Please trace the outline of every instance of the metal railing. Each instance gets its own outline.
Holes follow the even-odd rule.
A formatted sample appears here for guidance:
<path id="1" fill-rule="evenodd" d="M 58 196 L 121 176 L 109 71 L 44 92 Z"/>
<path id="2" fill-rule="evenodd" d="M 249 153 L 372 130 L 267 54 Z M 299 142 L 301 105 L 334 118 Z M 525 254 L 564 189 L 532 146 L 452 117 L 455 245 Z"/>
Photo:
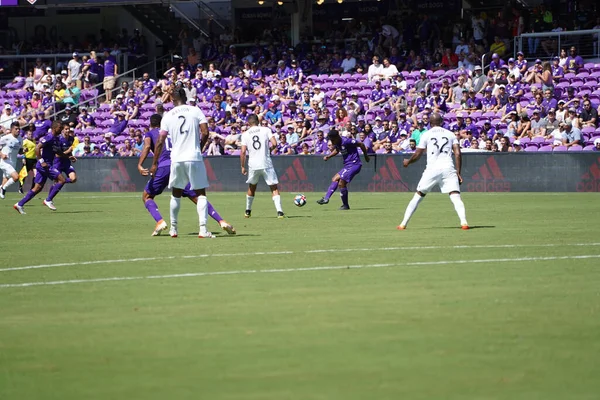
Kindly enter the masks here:
<path id="1" fill-rule="evenodd" d="M 560 54 L 560 49 L 573 46 L 577 47 L 577 54 L 583 58 L 600 58 L 600 29 L 592 29 L 590 30 L 551 32 L 526 33 L 514 38 L 514 58 L 519 50 L 530 57 L 535 57 L 541 59 L 549 59 Z M 568 48 L 567 55 L 569 55 Z"/>
<path id="2" fill-rule="evenodd" d="M 219 18 L 224 19 L 228 19 L 221 16 L 219 16 L 209 4 L 201 0 L 193 0 L 194 2 L 198 7 L 201 13 L 203 13 L 207 16 L 209 20 L 214 22 L 215 23 L 224 30 L 228 30 L 227 29 L 224 25 L 219 22 Z"/>
<path id="3" fill-rule="evenodd" d="M 194 21 L 174 4 L 170 4 L 169 6 L 170 10 L 174 12 L 177 16 L 183 19 L 191 26 L 196 30 L 200 32 L 203 35 L 208 38 L 210 37 L 209 34 L 200 27 L 199 24 Z"/>

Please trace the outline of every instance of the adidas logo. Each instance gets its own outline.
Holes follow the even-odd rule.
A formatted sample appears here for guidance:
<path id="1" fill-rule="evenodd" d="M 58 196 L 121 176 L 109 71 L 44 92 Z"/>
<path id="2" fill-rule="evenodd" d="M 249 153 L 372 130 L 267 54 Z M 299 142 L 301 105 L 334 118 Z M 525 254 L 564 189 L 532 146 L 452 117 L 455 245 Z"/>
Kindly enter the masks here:
<path id="1" fill-rule="evenodd" d="M 368 186 L 368 192 L 406 192 L 410 189 L 403 182 L 401 175 L 392 157 L 388 157 L 383 165 L 373 177 L 371 182 Z"/>
<path id="2" fill-rule="evenodd" d="M 596 192 L 600 191 L 600 156 L 589 168 L 588 172 L 584 173 L 581 178 L 581 181 L 577 185 L 576 192 Z"/>
<path id="3" fill-rule="evenodd" d="M 116 165 L 111 171 L 110 174 L 105 177 L 102 184 L 101 189 L 102 192 L 136 192 L 136 185 L 132 181 L 128 173 L 123 160 L 117 160 Z"/>
<path id="4" fill-rule="evenodd" d="M 204 158 L 205 166 L 207 174 L 207 176 L 210 186 L 207 190 L 214 191 L 222 191 L 223 189 L 223 185 L 218 179 L 210 162 L 207 158 Z"/>
<path id="5" fill-rule="evenodd" d="M 495 157 L 491 156 L 486 161 L 472 177 L 473 182 L 469 182 L 466 189 L 470 192 L 510 192 L 511 188 L 510 183 L 506 181 L 495 159 Z"/>
<path id="6" fill-rule="evenodd" d="M 299 158 L 295 158 L 292 163 L 279 178 L 279 189 L 286 192 L 295 192 L 299 193 L 306 192 L 313 192 L 314 188 L 312 183 L 308 182 L 308 178 L 303 167 L 302 163 Z"/>

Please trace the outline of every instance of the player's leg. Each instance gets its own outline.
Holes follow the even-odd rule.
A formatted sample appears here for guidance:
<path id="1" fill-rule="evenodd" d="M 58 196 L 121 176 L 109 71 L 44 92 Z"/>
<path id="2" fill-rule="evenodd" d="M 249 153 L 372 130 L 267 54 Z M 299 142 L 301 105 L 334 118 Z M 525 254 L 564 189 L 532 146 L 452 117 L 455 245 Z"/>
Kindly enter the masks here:
<path id="1" fill-rule="evenodd" d="M 54 205 L 52 200 L 64 185 L 66 182 L 66 178 L 62 174 L 62 172 L 54 168 L 51 168 L 49 173 L 51 178 L 53 178 L 55 182 L 51 188 L 49 192 L 48 198 L 43 200 L 43 204 L 53 211 L 56 211 L 56 207 Z M 50 200 L 47 199 L 50 198 Z"/>
<path id="2" fill-rule="evenodd" d="M 221 228 L 229 234 L 236 234 L 235 228 L 220 216 L 220 215 L 210 202 L 207 202 L 207 211 L 209 216 L 215 220 L 219 224 Z M 190 189 L 189 184 L 184 190 L 183 197 L 188 197 L 196 206 L 198 199 L 196 193 Z"/>
<path id="3" fill-rule="evenodd" d="M 19 175 L 14 168 L 13 168 L 6 171 L 8 176 L 9 177 L 5 180 L 0 188 L 0 198 L 3 199 L 5 198 L 5 194 L 7 189 L 13 184 L 19 180 Z"/>
<path id="4" fill-rule="evenodd" d="M 252 206 L 254 199 L 258 181 L 262 174 L 262 170 L 256 170 L 249 168 L 248 173 L 248 177 L 246 182 L 249 186 L 248 185 L 248 190 L 246 196 L 246 208 L 244 218 L 250 218 L 251 216 Z"/>
<path id="5" fill-rule="evenodd" d="M 328 203 L 330 198 L 337 189 L 339 184 L 340 177 L 340 173 L 336 173 L 332 179 L 332 181 L 326 193 L 323 198 L 317 201 L 317 203 L 321 205 L 326 204 Z"/>
<path id="6" fill-rule="evenodd" d="M 196 193 L 197 201 L 196 205 L 199 219 L 199 238 L 215 238 L 207 228 L 208 214 L 208 201 L 206 195 L 206 189 L 209 185 L 208 179 L 204 162 L 200 160 L 200 162 L 186 162 L 190 186 L 190 189 Z"/>
<path id="7" fill-rule="evenodd" d="M 172 162 L 170 175 L 169 186 L 172 190 L 172 193 L 170 201 L 170 221 L 171 225 L 170 230 L 170 237 L 176 238 L 178 235 L 177 226 L 178 228 L 178 219 L 181 203 L 181 198 L 183 194 L 183 189 L 189 182 L 187 169 L 184 162 Z"/>
<path id="8" fill-rule="evenodd" d="M 361 167 L 360 165 L 356 165 L 358 166 L 344 167 L 340 173 L 340 182 L 339 180 L 340 196 L 342 201 L 342 205 L 339 210 L 348 210 L 350 209 L 348 201 L 348 185 L 357 174 L 360 173 Z"/>
<path id="9" fill-rule="evenodd" d="M 278 178 L 274 169 L 275 168 L 270 168 L 263 171 L 263 178 L 270 189 L 272 194 L 272 198 L 276 209 L 278 218 L 284 218 L 284 214 L 282 208 L 281 201 L 281 197 L 278 188 Z"/>
<path id="10" fill-rule="evenodd" d="M 455 171 L 448 171 L 444 173 L 442 181 L 440 185 L 440 189 L 442 193 L 449 193 L 449 197 L 454 206 L 456 212 L 458 216 L 463 230 L 468 230 L 469 228 L 468 223 L 466 217 L 466 212 L 464 204 L 461 197 L 460 190 L 460 185 Z"/>
<path id="11" fill-rule="evenodd" d="M 183 190 L 176 188 L 172 188 L 172 194 L 170 202 L 170 223 L 171 221 L 170 236 L 176 238 L 178 235 L 177 226 L 178 228 L 178 217 L 180 209 L 181 203 L 181 199 Z"/>
<path id="12" fill-rule="evenodd" d="M 341 205 L 340 210 L 349 210 L 348 197 L 347 181 L 340 179 L 339 186 L 340 192 L 340 196 L 342 203 L 342 207 Z"/>
<path id="13" fill-rule="evenodd" d="M 417 187 L 417 190 L 407 207 L 405 212 L 404 217 L 401 223 L 396 229 L 402 230 L 406 229 L 406 227 L 415 211 L 416 211 L 420 203 L 424 198 L 429 191 L 438 183 L 438 178 L 437 174 L 430 172 L 426 170 L 423 175 Z"/>
<path id="14" fill-rule="evenodd" d="M 42 172 L 38 171 L 38 172 L 35 176 L 34 180 L 35 180 L 33 188 L 29 190 L 27 194 L 17 203 L 12 207 L 21 214 L 25 214 L 24 205 L 34 198 L 43 188 L 47 180 L 48 176 L 48 172 Z"/>
<path id="15" fill-rule="evenodd" d="M 142 195 L 142 200 L 145 207 L 155 221 L 156 223 L 155 227 L 151 236 L 158 236 L 162 231 L 167 229 L 168 225 L 164 220 L 159 210 L 154 198 L 162 193 L 169 183 L 170 167 L 160 167 L 147 183 Z"/>

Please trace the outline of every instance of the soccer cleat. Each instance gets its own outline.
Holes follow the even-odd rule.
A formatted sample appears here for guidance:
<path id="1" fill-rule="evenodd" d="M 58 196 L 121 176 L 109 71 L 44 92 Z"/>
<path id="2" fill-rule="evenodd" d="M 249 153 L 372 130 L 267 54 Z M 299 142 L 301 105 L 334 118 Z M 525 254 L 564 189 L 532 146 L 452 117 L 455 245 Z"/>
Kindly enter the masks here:
<path id="1" fill-rule="evenodd" d="M 347 205 L 343 205 L 338 209 L 341 210 L 350 210 L 350 207 Z"/>
<path id="2" fill-rule="evenodd" d="M 25 209 L 17 203 L 12 207 L 18 212 L 20 212 L 18 213 L 24 215 L 27 213 L 23 210 Z"/>
<path id="3" fill-rule="evenodd" d="M 158 236 L 162 233 L 161 232 L 169 228 L 168 227 L 167 223 L 163 220 L 159 220 L 161 221 L 158 221 L 152 234 L 152 236 Z"/>
<path id="4" fill-rule="evenodd" d="M 406 226 L 402 225 L 398 225 L 397 228 L 397 230 L 406 230 Z"/>
<path id="5" fill-rule="evenodd" d="M 0 199 L 5 199 L 6 190 L 5 189 L 0 187 Z"/>
<path id="6" fill-rule="evenodd" d="M 55 211 L 56 211 L 56 207 L 54 205 L 52 201 L 43 200 L 43 204 L 49 208 L 50 210 Z"/>
<path id="7" fill-rule="evenodd" d="M 18 190 L 19 194 L 24 194 L 23 189 L 23 188 L 21 185 Z"/>
<path id="8" fill-rule="evenodd" d="M 206 238 L 213 239 L 217 237 L 210 232 L 211 231 L 205 231 L 207 232 L 203 232 L 199 233 L 198 237 L 201 238 Z"/>
<path id="9" fill-rule="evenodd" d="M 236 234 L 236 230 L 235 229 L 232 225 L 228 223 L 224 220 L 223 219 L 220 223 L 221 228 L 225 231 L 230 235 L 234 235 Z"/>
<path id="10" fill-rule="evenodd" d="M 244 218 L 250 218 L 251 216 L 251 210 L 246 210 L 245 213 Z"/>
<path id="11" fill-rule="evenodd" d="M 319 199 L 321 200 L 317 200 L 317 204 L 321 205 L 328 204 L 329 202 L 329 200 L 324 198 Z"/>
<path id="12" fill-rule="evenodd" d="M 462 225 L 461 228 L 463 230 L 468 230 L 470 229 L 468 225 Z"/>
<path id="13" fill-rule="evenodd" d="M 172 238 L 176 238 L 178 237 L 178 233 L 176 228 L 172 227 L 171 227 L 169 231 L 169 233 Z"/>
<path id="14" fill-rule="evenodd" d="M 277 213 L 277 217 L 278 219 L 282 219 L 285 218 L 285 214 L 283 212 L 279 211 Z"/>

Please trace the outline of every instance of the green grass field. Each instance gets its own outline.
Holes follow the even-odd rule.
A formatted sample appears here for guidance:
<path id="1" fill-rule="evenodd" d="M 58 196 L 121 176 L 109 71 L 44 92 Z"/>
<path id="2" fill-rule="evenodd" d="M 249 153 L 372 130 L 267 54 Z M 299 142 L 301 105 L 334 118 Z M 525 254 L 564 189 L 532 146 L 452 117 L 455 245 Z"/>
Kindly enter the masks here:
<path id="1" fill-rule="evenodd" d="M 0 205 L 2 230 L 0 272 L 0 400 L 11 399 L 211 399 L 301 400 L 432 399 L 598 399 L 600 391 L 600 203 L 598 194 L 464 194 L 471 231 L 461 231 L 450 201 L 442 194 L 428 195 L 406 231 L 395 231 L 411 195 L 351 193 L 351 212 L 338 211 L 337 196 L 327 207 L 314 204 L 321 194 L 309 194 L 306 208 L 292 206 L 293 193 L 283 195 L 287 219 L 277 220 L 269 194 L 262 192 L 256 197 L 252 219 L 244 220 L 244 194 L 208 194 L 213 205 L 238 229 L 237 237 L 220 232 L 216 240 L 198 240 L 195 209 L 190 201 L 182 203 L 179 238 L 149 237 L 154 225 L 137 194 L 61 194 L 55 201 L 59 211 L 51 212 L 34 199 L 23 217 L 10 208 L 20 198 L 13 192 Z M 168 216 L 168 195 L 157 198 L 164 216 Z"/>

